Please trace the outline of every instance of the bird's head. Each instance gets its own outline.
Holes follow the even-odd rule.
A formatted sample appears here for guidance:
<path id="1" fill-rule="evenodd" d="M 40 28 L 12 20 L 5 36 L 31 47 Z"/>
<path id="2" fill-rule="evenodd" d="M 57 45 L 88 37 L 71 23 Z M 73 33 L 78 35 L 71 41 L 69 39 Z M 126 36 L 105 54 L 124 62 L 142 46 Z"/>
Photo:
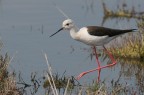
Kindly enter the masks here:
<path id="1" fill-rule="evenodd" d="M 70 19 L 66 19 L 68 20 L 64 20 L 62 24 L 62 28 L 61 28 L 56 32 L 49 37 L 51 37 L 58 33 L 59 32 L 63 30 L 69 30 L 73 28 L 74 26 L 74 24 L 72 20 Z"/>
<path id="2" fill-rule="evenodd" d="M 70 19 L 66 19 L 68 20 L 64 20 L 62 24 L 62 28 L 66 30 L 69 30 L 74 27 L 74 24 L 72 20 Z"/>

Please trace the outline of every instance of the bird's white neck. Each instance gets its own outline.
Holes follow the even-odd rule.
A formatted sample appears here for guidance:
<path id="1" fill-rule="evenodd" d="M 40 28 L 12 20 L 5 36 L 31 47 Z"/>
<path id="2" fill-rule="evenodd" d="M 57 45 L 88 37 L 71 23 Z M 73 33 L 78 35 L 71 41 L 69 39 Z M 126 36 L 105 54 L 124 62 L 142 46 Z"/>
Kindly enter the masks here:
<path id="1" fill-rule="evenodd" d="M 77 37 L 78 28 L 76 27 L 74 27 L 70 29 L 70 34 L 73 39 L 77 40 L 78 36 Z"/>

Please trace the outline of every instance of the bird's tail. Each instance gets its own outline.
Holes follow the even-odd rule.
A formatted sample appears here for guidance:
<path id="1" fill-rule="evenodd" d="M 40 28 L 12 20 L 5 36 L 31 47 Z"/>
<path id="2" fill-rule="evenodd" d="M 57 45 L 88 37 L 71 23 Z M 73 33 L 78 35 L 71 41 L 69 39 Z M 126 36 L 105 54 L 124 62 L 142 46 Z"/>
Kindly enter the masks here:
<path id="1" fill-rule="evenodd" d="M 139 30 L 135 29 L 126 29 L 128 30 L 124 30 L 122 34 L 124 33 L 133 32 L 137 32 Z"/>
<path id="2" fill-rule="evenodd" d="M 137 32 L 139 30 L 137 29 L 131 29 L 132 32 Z"/>

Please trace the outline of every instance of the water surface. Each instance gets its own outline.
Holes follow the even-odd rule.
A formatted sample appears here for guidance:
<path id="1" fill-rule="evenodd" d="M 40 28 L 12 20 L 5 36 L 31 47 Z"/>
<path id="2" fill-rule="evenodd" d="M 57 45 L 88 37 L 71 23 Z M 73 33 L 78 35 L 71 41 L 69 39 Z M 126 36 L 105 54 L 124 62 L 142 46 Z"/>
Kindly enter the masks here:
<path id="1" fill-rule="evenodd" d="M 76 76 L 80 73 L 87 70 L 97 67 L 94 57 L 92 60 L 89 56 L 91 53 L 90 47 L 82 43 L 75 41 L 70 37 L 69 32 L 64 31 L 58 34 L 51 38 L 48 37 L 58 30 L 61 26 L 62 21 L 66 19 L 55 7 L 55 4 L 61 8 L 71 19 L 73 19 L 77 26 L 81 27 L 89 25 L 96 25 L 101 26 L 103 18 L 103 9 L 101 0 L 70 0 L 71 1 L 65 0 L 0 0 L 0 36 L 2 41 L 4 45 L 3 50 L 3 55 L 6 51 L 12 57 L 14 57 L 9 67 L 10 71 L 21 72 L 23 76 L 24 80 L 29 81 L 30 79 L 31 72 L 37 72 L 39 76 L 43 76 L 43 71 L 48 69 L 42 52 L 43 50 L 48 56 L 49 62 L 51 65 L 54 73 L 62 74 L 66 71 L 66 76 Z M 119 61 L 113 68 L 105 69 L 101 71 L 101 80 L 106 79 L 108 84 L 112 79 L 116 80 L 119 76 L 121 71 L 125 69 L 126 71 L 132 68 L 128 68 L 129 64 L 124 64 L 127 66 L 122 66 Z M 123 20 L 110 19 L 105 22 L 103 26 L 111 28 L 127 29 L 128 28 L 137 28 L 135 19 Z M 144 7 L 142 5 L 144 4 L 143 0 L 126 0 L 127 5 L 130 10 L 133 5 L 137 11 L 143 11 Z M 83 77 L 80 81 L 81 83 L 85 82 L 89 82 L 97 79 L 97 72 L 93 72 Z M 122 79 L 122 82 L 126 82 L 130 84 L 135 85 L 137 82 L 134 74 L 127 76 L 123 75 Z M 108 1 L 105 0 L 105 2 L 110 9 L 117 10 L 117 4 L 121 3 L 123 2 L 118 0 Z M 100 59 L 103 65 L 107 63 L 108 59 L 103 61 L 101 57 Z"/>

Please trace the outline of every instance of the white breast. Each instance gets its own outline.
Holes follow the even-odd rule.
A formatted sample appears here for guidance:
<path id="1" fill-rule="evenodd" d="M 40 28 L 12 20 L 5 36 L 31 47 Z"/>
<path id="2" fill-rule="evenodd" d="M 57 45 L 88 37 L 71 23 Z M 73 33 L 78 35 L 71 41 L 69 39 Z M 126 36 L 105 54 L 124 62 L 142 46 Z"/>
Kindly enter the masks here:
<path id="1" fill-rule="evenodd" d="M 77 40 L 89 45 L 95 46 L 99 46 L 103 45 L 107 43 L 112 39 L 114 38 L 109 39 L 109 37 L 107 36 L 95 36 L 91 35 L 87 32 L 87 28 L 83 27 L 85 28 L 81 28 L 77 34 L 77 38 L 78 36 Z"/>

